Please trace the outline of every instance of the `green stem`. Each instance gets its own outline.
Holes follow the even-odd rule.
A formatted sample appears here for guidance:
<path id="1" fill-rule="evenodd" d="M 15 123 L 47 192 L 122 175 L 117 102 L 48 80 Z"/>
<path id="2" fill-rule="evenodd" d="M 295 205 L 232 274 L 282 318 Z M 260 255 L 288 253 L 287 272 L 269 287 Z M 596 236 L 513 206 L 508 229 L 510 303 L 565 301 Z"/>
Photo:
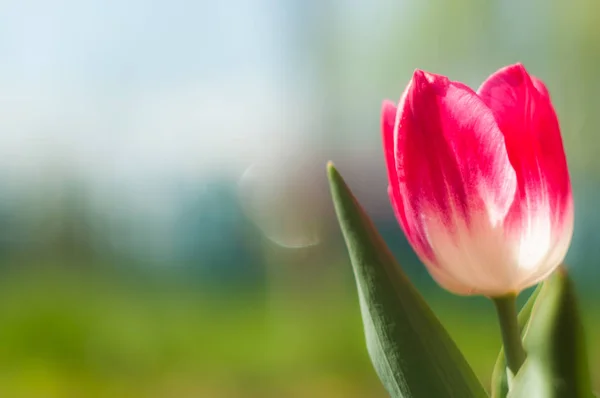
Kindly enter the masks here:
<path id="1" fill-rule="evenodd" d="M 504 296 L 491 298 L 496 308 L 499 320 L 507 367 L 515 376 L 524 362 L 526 358 L 526 353 L 523 347 L 517 318 L 516 295 L 512 294 Z"/>

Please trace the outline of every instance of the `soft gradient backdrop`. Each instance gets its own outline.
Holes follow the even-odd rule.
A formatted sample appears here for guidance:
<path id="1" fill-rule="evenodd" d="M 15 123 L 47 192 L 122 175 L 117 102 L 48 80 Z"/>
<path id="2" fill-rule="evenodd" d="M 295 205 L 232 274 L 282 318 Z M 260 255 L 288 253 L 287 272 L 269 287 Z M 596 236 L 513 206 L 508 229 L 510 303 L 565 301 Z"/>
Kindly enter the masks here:
<path id="1" fill-rule="evenodd" d="M 0 396 L 36 398 L 88 397 L 225 398 L 386 397 L 367 358 L 351 267 L 333 213 L 325 178 L 325 162 L 333 160 L 427 299 L 487 386 L 500 341 L 492 305 L 482 298 L 454 298 L 434 284 L 405 241 L 388 202 L 379 127 L 381 99 L 398 99 L 415 67 L 446 75 L 475 87 L 500 66 L 519 61 L 548 84 L 560 118 L 574 186 L 577 226 L 567 261 L 578 286 L 583 307 L 595 384 L 600 389 L 599 295 L 600 156 L 600 3 L 592 0 L 388 0 L 230 0 L 226 1 L 0 0 L 0 322 Z"/>

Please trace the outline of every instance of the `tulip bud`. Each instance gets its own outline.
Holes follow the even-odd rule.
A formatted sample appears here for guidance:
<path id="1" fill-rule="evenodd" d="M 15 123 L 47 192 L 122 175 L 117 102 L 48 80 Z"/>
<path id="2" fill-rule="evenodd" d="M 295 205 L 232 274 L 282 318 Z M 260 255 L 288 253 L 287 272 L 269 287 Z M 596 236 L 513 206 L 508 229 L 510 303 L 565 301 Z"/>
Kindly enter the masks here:
<path id="1" fill-rule="evenodd" d="M 416 70 L 397 106 L 390 101 L 384 101 L 382 112 L 382 133 L 389 180 L 389 196 L 397 218 L 409 242 L 434 279 L 443 287 L 454 293 L 464 295 L 478 294 L 493 296 L 516 293 L 545 279 L 564 259 L 572 237 L 574 212 L 570 180 L 558 120 L 547 89 L 541 81 L 530 75 L 520 63 L 501 69 L 488 78 L 476 92 L 465 85 L 443 76 Z"/>

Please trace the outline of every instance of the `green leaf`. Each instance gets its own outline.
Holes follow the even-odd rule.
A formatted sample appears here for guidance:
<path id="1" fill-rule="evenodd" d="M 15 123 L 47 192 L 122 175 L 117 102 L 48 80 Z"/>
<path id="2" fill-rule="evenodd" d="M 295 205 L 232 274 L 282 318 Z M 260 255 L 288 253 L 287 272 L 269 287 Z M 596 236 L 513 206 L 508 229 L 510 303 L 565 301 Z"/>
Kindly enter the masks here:
<path id="1" fill-rule="evenodd" d="M 393 398 L 454 398 L 488 397 L 484 389 L 452 339 L 416 289 L 403 272 L 374 226 L 333 165 L 328 164 L 329 182 L 338 219 L 349 251 L 357 286 L 368 351 L 375 369 L 385 387 Z"/>
<path id="2" fill-rule="evenodd" d="M 533 308 L 530 320 L 524 339 L 524 346 L 528 356 L 523 366 L 514 379 L 508 398 L 593 398 L 583 325 L 580 316 L 573 284 L 564 269 L 559 269 L 545 282 Z"/>
<path id="3" fill-rule="evenodd" d="M 501 348 L 495 364 L 492 376 L 491 389 L 491 394 L 492 398 L 506 398 L 508 391 L 508 378 L 506 360 L 504 350 L 505 349 Z M 530 318 L 530 316 L 536 300 L 543 285 L 543 283 L 537 286 L 519 313 L 518 318 L 518 322 L 521 333 L 523 335 Z"/>

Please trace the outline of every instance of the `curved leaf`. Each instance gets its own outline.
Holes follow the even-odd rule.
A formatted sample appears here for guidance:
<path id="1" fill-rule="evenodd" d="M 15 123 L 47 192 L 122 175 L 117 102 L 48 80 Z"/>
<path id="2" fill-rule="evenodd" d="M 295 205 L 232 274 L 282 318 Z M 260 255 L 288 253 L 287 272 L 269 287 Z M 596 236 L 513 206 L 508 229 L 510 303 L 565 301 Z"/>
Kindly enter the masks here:
<path id="1" fill-rule="evenodd" d="M 395 398 L 456 398 L 487 397 L 485 391 L 454 342 L 416 289 L 403 272 L 374 226 L 333 165 L 328 164 L 329 182 L 338 219 L 349 251 L 357 286 L 365 333 L 368 351 L 376 371 L 388 392 Z"/>
<path id="2" fill-rule="evenodd" d="M 584 332 L 578 308 L 574 287 L 565 270 L 560 268 L 544 284 L 534 306 L 524 340 L 524 346 L 528 356 L 523 366 L 514 378 L 508 398 L 593 398 Z"/>

